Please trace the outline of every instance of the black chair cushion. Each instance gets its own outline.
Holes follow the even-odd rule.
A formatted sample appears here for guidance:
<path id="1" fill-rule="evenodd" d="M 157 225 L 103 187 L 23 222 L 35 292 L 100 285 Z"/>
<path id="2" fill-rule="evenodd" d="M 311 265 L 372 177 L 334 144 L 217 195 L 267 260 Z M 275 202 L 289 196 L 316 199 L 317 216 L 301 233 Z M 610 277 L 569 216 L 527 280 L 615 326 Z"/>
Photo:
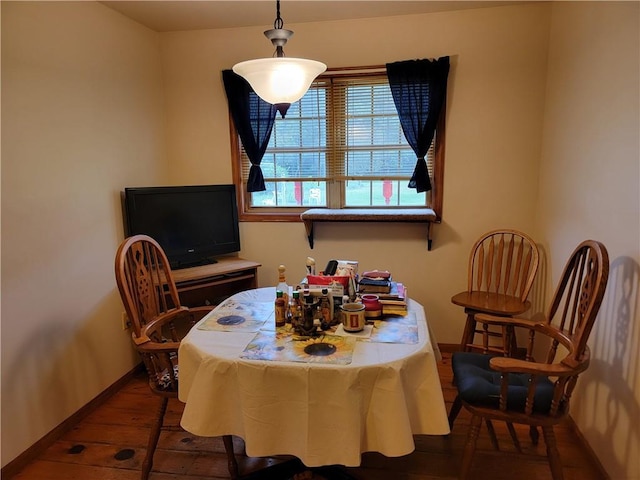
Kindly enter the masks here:
<path id="1" fill-rule="evenodd" d="M 471 405 L 492 407 L 499 408 L 501 373 L 491 369 L 489 362 L 493 356 L 484 354 L 469 352 L 455 352 L 452 357 L 452 365 L 454 376 L 454 381 L 457 387 L 460 398 Z M 511 373 L 509 377 L 509 384 L 507 398 L 507 409 L 514 411 L 524 411 L 527 396 L 530 374 L 515 374 Z M 534 398 L 533 412 L 538 413 L 549 413 L 553 396 L 553 383 L 546 377 L 539 377 Z"/>

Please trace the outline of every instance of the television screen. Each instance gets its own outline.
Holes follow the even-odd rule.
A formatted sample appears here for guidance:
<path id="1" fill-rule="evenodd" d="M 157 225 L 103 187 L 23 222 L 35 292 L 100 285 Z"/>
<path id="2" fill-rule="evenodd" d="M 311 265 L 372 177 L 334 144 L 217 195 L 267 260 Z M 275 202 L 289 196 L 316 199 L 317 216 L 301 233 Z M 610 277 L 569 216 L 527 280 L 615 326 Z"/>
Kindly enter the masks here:
<path id="1" fill-rule="evenodd" d="M 215 256 L 232 253 L 240 251 L 239 228 L 235 189 L 235 185 L 204 185 L 198 186 L 153 187 L 125 188 L 125 211 L 127 236 L 138 234 L 146 234 L 152 237 L 162 246 L 174 269 L 215 262 Z"/>

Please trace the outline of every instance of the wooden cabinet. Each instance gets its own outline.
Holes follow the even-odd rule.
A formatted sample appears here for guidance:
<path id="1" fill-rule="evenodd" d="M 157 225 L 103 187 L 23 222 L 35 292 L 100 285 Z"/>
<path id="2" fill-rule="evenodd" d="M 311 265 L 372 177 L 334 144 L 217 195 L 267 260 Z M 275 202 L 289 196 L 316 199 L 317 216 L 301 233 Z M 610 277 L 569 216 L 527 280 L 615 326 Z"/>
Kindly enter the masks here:
<path id="1" fill-rule="evenodd" d="M 218 259 L 217 263 L 176 270 L 172 271 L 180 296 L 181 303 L 186 306 L 217 305 L 230 296 L 240 291 L 257 288 L 257 270 L 262 264 L 235 257 L 224 257 Z"/>

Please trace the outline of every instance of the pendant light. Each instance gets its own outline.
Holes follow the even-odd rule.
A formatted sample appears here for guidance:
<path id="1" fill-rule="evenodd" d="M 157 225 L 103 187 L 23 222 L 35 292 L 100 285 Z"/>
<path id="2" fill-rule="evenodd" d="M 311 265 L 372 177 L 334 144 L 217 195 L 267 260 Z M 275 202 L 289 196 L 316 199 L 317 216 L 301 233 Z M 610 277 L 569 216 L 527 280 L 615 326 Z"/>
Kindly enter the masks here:
<path id="1" fill-rule="evenodd" d="M 284 23 L 280 15 L 280 0 L 277 0 L 276 5 L 277 14 L 274 24 L 274 28 L 263 33 L 270 40 L 276 49 L 273 57 L 252 60 L 241 62 L 233 66 L 233 71 L 247 80 L 258 96 L 267 102 L 277 106 L 283 117 L 290 104 L 299 100 L 306 93 L 314 79 L 327 68 L 326 64 L 317 61 L 299 58 L 285 57 L 283 47 L 294 32 L 283 28 Z"/>

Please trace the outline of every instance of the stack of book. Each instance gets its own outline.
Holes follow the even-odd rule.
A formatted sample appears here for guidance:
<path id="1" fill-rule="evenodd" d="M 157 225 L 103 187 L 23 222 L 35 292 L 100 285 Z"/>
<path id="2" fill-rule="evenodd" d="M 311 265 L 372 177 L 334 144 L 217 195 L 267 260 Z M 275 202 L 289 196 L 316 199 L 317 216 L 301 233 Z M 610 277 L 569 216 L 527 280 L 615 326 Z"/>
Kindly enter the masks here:
<path id="1" fill-rule="evenodd" d="M 408 311 L 407 304 L 406 287 L 401 283 L 393 281 L 389 272 L 385 271 L 373 270 L 375 271 L 365 272 L 359 281 L 358 289 L 358 293 L 363 294 L 374 294 L 379 297 L 379 301 L 382 306 L 382 315 L 406 315 Z"/>
<path id="2" fill-rule="evenodd" d="M 358 290 L 359 294 L 381 294 L 379 293 L 387 294 L 391 291 L 391 282 L 390 278 L 377 278 L 363 277 L 359 279 Z"/>
<path id="3" fill-rule="evenodd" d="M 363 273 L 358 282 L 358 293 L 363 294 L 388 294 L 391 289 L 391 275 L 389 271 L 373 270 L 363 272 Z"/>
<path id="4" fill-rule="evenodd" d="M 389 292 L 387 293 L 378 293 L 379 301 L 382 305 L 382 315 L 406 315 L 408 310 L 407 306 L 406 287 L 401 283 L 392 281 Z"/>

